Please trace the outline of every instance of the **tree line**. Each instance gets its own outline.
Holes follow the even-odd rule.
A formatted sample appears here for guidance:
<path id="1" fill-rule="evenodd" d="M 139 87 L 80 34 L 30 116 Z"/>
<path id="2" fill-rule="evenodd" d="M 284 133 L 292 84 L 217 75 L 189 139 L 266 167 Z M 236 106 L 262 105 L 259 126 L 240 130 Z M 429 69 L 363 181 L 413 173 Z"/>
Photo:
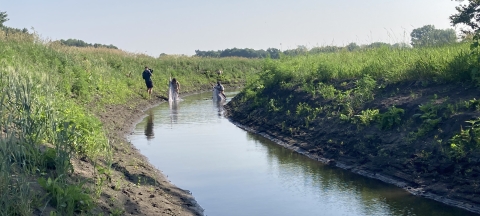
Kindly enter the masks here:
<path id="1" fill-rule="evenodd" d="M 425 25 L 425 26 L 415 29 L 411 33 L 411 44 L 403 43 L 398 43 L 392 44 L 381 42 L 376 42 L 366 45 L 359 45 L 353 42 L 345 46 L 328 46 L 316 47 L 309 49 L 305 46 L 298 46 L 294 49 L 290 49 L 282 51 L 275 48 L 269 48 L 265 50 L 262 49 L 258 50 L 247 48 L 242 49 L 237 48 L 213 51 L 215 50 L 206 51 L 195 50 L 195 56 L 200 57 L 210 57 L 214 58 L 231 57 L 258 58 L 264 58 L 269 57 L 277 60 L 281 55 L 288 56 L 294 56 L 308 54 L 329 53 L 343 51 L 355 51 L 373 48 L 385 47 L 390 48 L 415 48 L 431 46 L 440 46 L 457 42 L 457 37 L 456 32 L 452 29 L 436 29 L 434 25 Z"/>
<path id="2" fill-rule="evenodd" d="M 109 45 L 100 44 L 96 43 L 93 44 L 84 42 L 83 40 L 76 39 L 72 39 L 64 40 L 62 39 L 58 41 L 65 46 L 85 47 L 106 48 L 113 49 L 117 49 L 119 48 L 111 44 Z"/>
<path id="3" fill-rule="evenodd" d="M 355 51 L 373 48 L 383 47 L 392 48 L 415 48 L 431 46 L 440 46 L 457 42 L 457 36 L 455 30 L 451 29 L 436 29 L 434 25 L 426 25 L 422 27 L 414 29 L 411 33 L 411 44 L 401 43 L 392 44 L 381 42 L 376 42 L 366 45 L 359 45 L 353 42 L 345 46 L 328 46 L 316 47 L 309 49 L 305 46 L 301 45 L 294 49 L 290 49 L 282 51 L 276 48 L 269 48 L 265 50 L 261 49 L 257 50 L 249 48 L 235 48 L 215 51 L 213 50 L 207 51 L 195 50 L 195 56 L 200 57 L 208 57 L 215 58 L 232 57 L 255 58 L 264 58 L 269 57 L 277 60 L 281 55 L 288 56 L 294 56 L 308 54 L 329 53 L 343 51 Z M 65 46 L 105 48 L 116 49 L 119 48 L 111 44 L 109 45 L 101 44 L 97 43 L 91 44 L 78 39 L 72 39 L 64 40 L 62 39 L 58 41 Z M 0 29 L 6 32 L 6 34 L 19 32 L 28 33 L 27 28 L 19 29 L 7 27 L 2 24 L 8 20 L 6 12 L 0 12 Z M 457 20 L 468 19 L 457 15 L 457 17 L 452 16 L 452 25 Z M 473 39 L 467 36 L 463 38 L 467 38 Z M 162 53 L 161 56 L 167 54 Z"/>
<path id="4" fill-rule="evenodd" d="M 86 47 L 91 47 L 100 48 L 100 47 L 113 49 L 117 49 L 119 48 L 111 44 L 109 45 L 102 44 L 96 43 L 93 44 L 84 42 L 83 40 L 75 39 L 70 39 L 64 40 L 62 39 L 58 41 L 65 46 Z M 9 27 L 5 26 L 4 23 L 8 21 L 8 14 L 5 12 L 0 11 L 0 30 L 4 31 L 8 37 L 9 34 L 16 33 L 28 33 L 28 29 L 25 28 L 21 29 Z"/>
<path id="5" fill-rule="evenodd" d="M 28 29 L 25 28 L 21 29 L 9 27 L 5 26 L 4 23 L 9 20 L 8 17 L 7 13 L 5 12 L 0 11 L 0 30 L 4 31 L 7 36 L 10 34 L 15 33 L 28 33 Z"/>

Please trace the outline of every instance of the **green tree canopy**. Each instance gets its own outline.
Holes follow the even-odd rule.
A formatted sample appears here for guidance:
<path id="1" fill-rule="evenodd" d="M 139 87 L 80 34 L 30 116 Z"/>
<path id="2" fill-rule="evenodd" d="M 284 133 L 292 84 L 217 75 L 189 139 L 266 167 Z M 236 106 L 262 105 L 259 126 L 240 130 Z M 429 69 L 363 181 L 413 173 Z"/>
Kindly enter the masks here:
<path id="1" fill-rule="evenodd" d="M 356 50 L 360 48 L 360 46 L 353 42 L 351 43 L 350 43 L 344 48 L 347 48 L 348 51 L 352 51 Z"/>
<path id="2" fill-rule="evenodd" d="M 461 5 L 456 7 L 456 9 L 458 13 L 450 16 L 451 23 L 455 26 L 459 24 L 464 24 L 467 28 L 462 30 L 463 33 L 468 34 L 474 33 L 478 33 L 478 32 L 480 28 L 480 0 L 468 0 L 468 4 Z"/>
<path id="3" fill-rule="evenodd" d="M 455 31 L 452 29 L 448 29 L 444 30 L 440 29 L 435 29 L 435 25 L 426 25 L 419 28 L 414 29 L 410 34 L 411 38 L 411 45 L 414 47 L 431 46 L 435 46 L 447 44 L 456 42 L 457 37 Z"/>

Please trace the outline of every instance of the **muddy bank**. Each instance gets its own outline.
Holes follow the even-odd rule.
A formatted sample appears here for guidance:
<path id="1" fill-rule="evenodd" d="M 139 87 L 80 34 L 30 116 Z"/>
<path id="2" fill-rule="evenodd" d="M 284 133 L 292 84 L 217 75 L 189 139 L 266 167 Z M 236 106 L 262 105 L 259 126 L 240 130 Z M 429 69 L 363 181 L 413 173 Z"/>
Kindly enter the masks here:
<path id="1" fill-rule="evenodd" d="M 381 113 L 386 112 L 392 106 L 402 109 L 405 113 L 400 116 L 400 122 L 387 130 L 375 124 L 361 125 L 343 120 L 331 114 L 339 109 L 332 100 L 327 100 L 319 96 L 308 95 L 297 87 L 287 90 L 265 89 L 260 97 L 266 101 L 274 99 L 280 111 L 273 111 L 266 102 L 255 104 L 251 101 L 241 101 L 242 95 L 237 95 L 226 107 L 228 118 L 240 127 L 261 135 L 289 149 L 296 151 L 313 159 L 400 187 L 415 195 L 431 199 L 480 214 L 479 162 L 479 154 L 472 152 L 467 159 L 452 159 L 449 154 L 450 139 L 463 128 L 468 128 L 467 120 L 476 119 L 479 115 L 478 109 L 469 107 L 459 108 L 451 114 L 446 107 L 472 100 L 478 93 L 477 88 L 471 85 L 449 84 L 422 85 L 415 82 L 387 86 L 375 92 L 375 99 L 364 105 L 361 110 L 372 109 L 379 109 Z M 307 119 L 296 112 L 299 103 L 305 103 L 313 107 L 319 107 L 325 110 L 314 119 Z M 426 130 L 425 119 L 419 117 L 425 114 L 420 107 L 428 104 L 436 115 L 430 117 L 438 122 Z M 328 110 L 326 105 L 331 105 L 334 109 Z M 349 85 L 343 85 L 346 89 Z"/>

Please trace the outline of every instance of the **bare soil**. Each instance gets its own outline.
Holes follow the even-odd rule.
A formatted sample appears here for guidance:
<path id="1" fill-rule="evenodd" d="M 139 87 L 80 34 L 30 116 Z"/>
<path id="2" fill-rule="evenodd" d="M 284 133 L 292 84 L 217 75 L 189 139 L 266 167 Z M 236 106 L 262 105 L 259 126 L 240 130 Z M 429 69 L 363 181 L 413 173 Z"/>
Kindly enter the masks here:
<path id="1" fill-rule="evenodd" d="M 480 114 L 478 109 L 461 109 L 453 115 L 447 115 L 446 105 L 479 98 L 479 90 L 475 86 L 467 84 L 428 84 L 427 82 L 415 81 L 392 85 L 376 90 L 374 100 L 364 105 L 360 110 L 379 109 L 382 114 L 392 106 L 405 110 L 400 124 L 384 131 L 375 124 L 364 126 L 345 121 L 324 112 L 306 126 L 305 119 L 295 115 L 296 105 L 301 102 L 308 103 L 312 108 L 327 105 L 335 106 L 334 101 L 326 100 L 320 96 L 312 96 L 295 87 L 289 90 L 265 89 L 262 94 L 279 101 L 284 111 L 288 109 L 291 114 L 273 112 L 262 106 L 252 106 L 251 101 L 243 102 L 237 99 L 239 95 L 226 105 L 226 115 L 239 126 L 262 135 L 285 147 L 296 151 L 317 160 L 369 177 L 378 179 L 405 189 L 411 193 L 465 209 L 480 214 L 480 155 L 472 152 L 466 160 L 453 161 L 446 156 L 450 138 L 469 125 L 465 121 L 478 118 Z M 423 136 L 414 137 L 424 122 L 417 114 L 422 114 L 419 107 L 428 103 L 443 105 L 436 113 L 437 117 L 442 117 L 441 122 Z M 348 88 L 355 80 L 337 82 L 336 89 Z M 284 101 L 292 95 L 289 102 Z"/>

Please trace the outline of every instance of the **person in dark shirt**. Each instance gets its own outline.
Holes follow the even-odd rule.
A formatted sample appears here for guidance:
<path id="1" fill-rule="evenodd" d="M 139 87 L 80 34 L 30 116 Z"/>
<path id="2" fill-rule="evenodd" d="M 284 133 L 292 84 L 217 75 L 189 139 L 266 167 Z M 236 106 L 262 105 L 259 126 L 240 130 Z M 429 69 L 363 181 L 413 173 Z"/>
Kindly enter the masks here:
<path id="1" fill-rule="evenodd" d="M 152 70 L 147 67 L 145 67 L 145 69 L 142 74 L 142 76 L 145 81 L 145 82 L 149 96 L 151 96 L 153 87 L 153 85 L 152 78 L 151 80 L 153 70 Z"/>

